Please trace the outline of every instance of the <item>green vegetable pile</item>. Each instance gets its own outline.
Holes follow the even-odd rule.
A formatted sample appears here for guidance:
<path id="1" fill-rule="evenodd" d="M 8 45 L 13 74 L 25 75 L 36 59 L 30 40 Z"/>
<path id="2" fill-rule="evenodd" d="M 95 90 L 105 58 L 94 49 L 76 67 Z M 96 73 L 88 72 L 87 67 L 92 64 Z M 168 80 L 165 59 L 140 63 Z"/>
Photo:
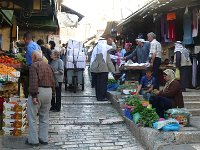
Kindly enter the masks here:
<path id="1" fill-rule="evenodd" d="M 130 106 L 135 106 L 133 110 L 132 109 L 131 113 L 134 117 L 134 114 L 139 113 L 140 118 L 139 116 L 138 124 L 139 124 L 144 127 L 152 127 L 153 123 L 157 121 L 159 118 L 159 117 L 156 112 L 155 109 L 149 108 L 142 106 L 142 102 L 140 98 L 134 95 L 130 96 L 128 96 L 125 100 L 126 104 Z"/>
<path id="2" fill-rule="evenodd" d="M 114 84 L 118 82 L 114 79 L 108 79 L 108 83 L 106 84 Z"/>
<path id="3" fill-rule="evenodd" d="M 143 107 L 145 108 L 140 112 L 139 111 L 140 116 L 139 121 L 140 124 L 145 127 L 152 127 L 154 122 L 158 121 L 159 117 L 156 112 L 155 109 Z"/>
<path id="4" fill-rule="evenodd" d="M 16 59 L 20 61 L 21 62 L 26 63 L 26 59 L 23 57 L 21 53 L 19 53 L 16 55 Z"/>

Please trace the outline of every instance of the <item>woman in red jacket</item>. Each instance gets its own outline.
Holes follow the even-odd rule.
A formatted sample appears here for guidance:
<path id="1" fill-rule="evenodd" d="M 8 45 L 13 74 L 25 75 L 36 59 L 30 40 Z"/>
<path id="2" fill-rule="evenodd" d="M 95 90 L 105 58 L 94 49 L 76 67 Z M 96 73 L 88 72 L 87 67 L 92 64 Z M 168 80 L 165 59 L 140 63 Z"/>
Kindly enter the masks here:
<path id="1" fill-rule="evenodd" d="M 179 82 L 175 78 L 175 73 L 174 71 L 170 69 L 166 69 L 164 72 L 164 78 L 166 82 L 166 83 L 162 91 L 154 90 L 155 96 L 151 98 L 150 103 L 151 103 L 153 108 L 156 108 L 156 111 L 160 118 L 164 118 L 164 113 L 167 109 L 176 108 L 183 108 L 184 106 L 183 97 L 181 89 L 181 86 Z"/>

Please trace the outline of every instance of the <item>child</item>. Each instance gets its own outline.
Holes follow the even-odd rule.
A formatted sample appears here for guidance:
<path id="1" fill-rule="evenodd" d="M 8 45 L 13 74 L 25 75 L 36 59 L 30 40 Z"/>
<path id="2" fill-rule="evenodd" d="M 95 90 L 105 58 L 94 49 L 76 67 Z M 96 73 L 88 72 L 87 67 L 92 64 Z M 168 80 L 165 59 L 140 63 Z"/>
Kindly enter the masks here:
<path id="1" fill-rule="evenodd" d="M 153 89 L 156 83 L 156 79 L 152 76 L 153 71 L 152 73 L 152 68 L 149 67 L 148 69 L 147 67 L 145 71 L 146 75 L 142 77 L 138 87 L 137 90 L 136 94 L 137 94 L 141 93 L 139 94 L 143 95 L 144 99 L 149 100 L 150 96 L 151 96 L 151 92 Z"/>

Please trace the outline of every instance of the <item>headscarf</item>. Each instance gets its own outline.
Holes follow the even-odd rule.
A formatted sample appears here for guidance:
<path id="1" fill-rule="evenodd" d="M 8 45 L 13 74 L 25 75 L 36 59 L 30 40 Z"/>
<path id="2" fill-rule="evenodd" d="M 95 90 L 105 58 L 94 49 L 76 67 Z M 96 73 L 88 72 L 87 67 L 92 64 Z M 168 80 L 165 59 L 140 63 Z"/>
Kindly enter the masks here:
<path id="1" fill-rule="evenodd" d="M 190 59 L 189 57 L 189 53 L 188 49 L 187 49 L 182 45 L 180 41 L 177 41 L 175 44 L 175 48 L 174 53 L 178 51 L 179 51 L 183 54 L 187 61 L 191 60 Z"/>
<path id="2" fill-rule="evenodd" d="M 108 50 L 112 48 L 113 47 L 108 45 L 106 40 L 99 40 L 97 44 L 94 48 L 91 56 L 90 67 L 91 65 L 95 59 L 97 54 L 98 54 L 102 53 L 104 61 L 106 62 L 107 52 Z"/>
<path id="3" fill-rule="evenodd" d="M 167 69 L 163 71 L 169 78 L 168 82 L 167 80 L 165 85 L 163 91 L 165 91 L 165 90 L 171 83 L 172 82 L 175 80 L 175 72 L 171 69 Z"/>

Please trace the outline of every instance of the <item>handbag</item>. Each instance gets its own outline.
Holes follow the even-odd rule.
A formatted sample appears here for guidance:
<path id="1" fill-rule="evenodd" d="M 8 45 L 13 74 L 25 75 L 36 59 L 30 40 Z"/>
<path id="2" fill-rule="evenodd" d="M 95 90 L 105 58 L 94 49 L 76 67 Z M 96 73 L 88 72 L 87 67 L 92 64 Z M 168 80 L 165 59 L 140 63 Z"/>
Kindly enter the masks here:
<path id="1" fill-rule="evenodd" d="M 177 67 L 175 71 L 175 78 L 178 80 L 180 80 L 180 71 Z"/>

